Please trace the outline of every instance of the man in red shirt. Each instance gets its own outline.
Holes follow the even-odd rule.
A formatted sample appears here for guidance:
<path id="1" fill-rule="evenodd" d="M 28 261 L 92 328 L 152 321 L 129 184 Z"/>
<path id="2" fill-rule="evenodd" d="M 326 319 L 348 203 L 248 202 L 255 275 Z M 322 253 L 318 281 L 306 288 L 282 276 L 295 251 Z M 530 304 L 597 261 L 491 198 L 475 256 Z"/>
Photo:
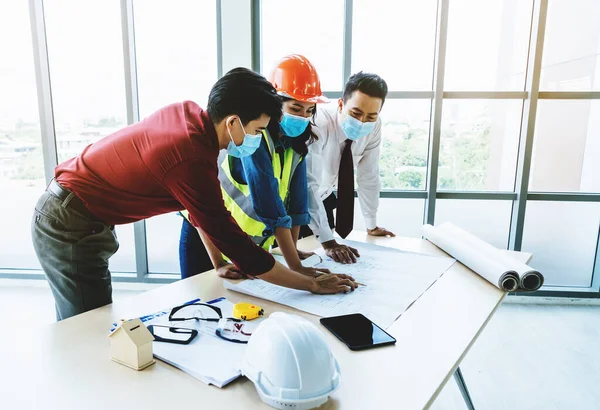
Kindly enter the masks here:
<path id="1" fill-rule="evenodd" d="M 239 68 L 229 72 L 214 85 L 209 96 L 207 111 L 190 101 L 167 106 L 138 123 L 125 128 L 86 147 L 80 155 L 61 164 L 55 169 L 55 177 L 37 203 L 32 224 L 33 245 L 54 295 L 59 320 L 111 303 L 112 288 L 108 260 L 119 248 L 113 225 L 133 222 L 164 213 L 187 209 L 192 223 L 232 260 L 238 272 L 284 286 L 319 293 L 337 293 L 352 290 L 357 286 L 349 277 L 333 275 L 329 280 L 319 281 L 288 269 L 275 261 L 271 255 L 253 244 L 250 238 L 240 229 L 224 206 L 218 177 L 217 158 L 221 149 L 227 149 L 229 153 L 242 156 L 253 153 L 256 138 L 272 118 L 279 119 L 281 115 L 281 103 L 275 90 L 267 80 L 247 69 Z M 227 268 L 222 275 L 235 273 L 236 269 Z"/>

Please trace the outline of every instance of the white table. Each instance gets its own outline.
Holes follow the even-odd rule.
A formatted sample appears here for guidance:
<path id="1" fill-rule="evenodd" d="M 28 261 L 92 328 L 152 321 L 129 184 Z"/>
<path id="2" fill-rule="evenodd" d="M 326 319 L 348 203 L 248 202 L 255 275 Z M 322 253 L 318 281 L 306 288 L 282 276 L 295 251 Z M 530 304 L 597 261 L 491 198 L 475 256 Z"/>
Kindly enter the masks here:
<path id="1" fill-rule="evenodd" d="M 205 301 L 224 295 L 233 302 L 252 301 L 263 306 L 268 314 L 276 310 L 298 313 L 318 325 L 318 317 L 283 306 L 225 290 L 213 270 L 192 278 L 167 285 L 120 302 L 41 328 L 4 329 L 0 341 L 0 408 L 7 409 L 213 409 L 262 409 L 270 408 L 261 402 L 251 382 L 243 378 L 222 389 L 207 385 L 160 361 L 144 371 L 137 372 L 110 361 L 108 333 L 111 324 L 120 318 L 131 318 L 173 306 L 198 297 Z M 387 330 L 397 339 L 396 345 L 362 352 L 352 352 L 328 332 L 324 332 L 335 356 L 339 360 L 343 382 L 322 409 L 372 409 L 379 408 L 422 409 L 430 406 L 469 350 L 503 299 L 505 294 L 457 262 Z M 444 254 L 436 247 L 423 239 L 405 238 L 374 238 L 355 231 L 348 239 L 385 245 L 405 250 L 433 254 Z M 312 238 L 300 241 L 303 249 L 314 249 L 317 244 Z M 530 254 L 515 253 L 515 257 L 525 262 L 529 260 Z"/>

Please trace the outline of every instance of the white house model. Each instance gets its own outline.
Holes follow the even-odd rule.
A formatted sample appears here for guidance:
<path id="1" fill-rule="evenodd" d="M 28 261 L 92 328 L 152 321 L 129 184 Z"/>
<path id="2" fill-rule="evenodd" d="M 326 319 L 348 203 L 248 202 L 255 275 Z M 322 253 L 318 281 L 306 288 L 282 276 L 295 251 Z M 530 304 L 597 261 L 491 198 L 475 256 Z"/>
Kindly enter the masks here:
<path id="1" fill-rule="evenodd" d="M 155 363 L 153 356 L 152 346 L 153 336 L 139 318 L 120 322 L 118 326 L 109 336 L 111 344 L 111 359 L 116 362 L 137 370 L 141 370 Z"/>

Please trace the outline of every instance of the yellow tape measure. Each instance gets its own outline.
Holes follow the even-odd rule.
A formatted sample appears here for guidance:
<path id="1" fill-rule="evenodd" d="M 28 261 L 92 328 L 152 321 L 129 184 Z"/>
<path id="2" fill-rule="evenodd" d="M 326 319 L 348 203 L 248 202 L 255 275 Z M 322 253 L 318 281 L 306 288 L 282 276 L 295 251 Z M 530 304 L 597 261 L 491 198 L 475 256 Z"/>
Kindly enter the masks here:
<path id="1" fill-rule="evenodd" d="M 264 315 L 264 310 L 260 307 L 254 304 L 246 303 L 238 303 L 234 305 L 233 312 L 233 317 L 244 320 L 252 320 Z"/>

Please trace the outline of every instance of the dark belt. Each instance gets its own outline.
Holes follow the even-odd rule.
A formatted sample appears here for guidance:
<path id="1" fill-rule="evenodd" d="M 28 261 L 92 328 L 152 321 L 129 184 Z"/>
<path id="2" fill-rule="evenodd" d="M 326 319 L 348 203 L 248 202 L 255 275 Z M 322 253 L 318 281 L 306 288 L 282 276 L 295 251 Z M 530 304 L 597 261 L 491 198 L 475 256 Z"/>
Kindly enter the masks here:
<path id="1" fill-rule="evenodd" d="M 52 179 L 46 190 L 54 196 L 64 202 L 68 199 L 70 200 L 63 206 L 71 209 L 76 211 L 82 215 L 92 220 L 97 221 L 101 221 L 89 211 L 81 200 L 70 191 L 61 186 L 55 179 Z"/>

